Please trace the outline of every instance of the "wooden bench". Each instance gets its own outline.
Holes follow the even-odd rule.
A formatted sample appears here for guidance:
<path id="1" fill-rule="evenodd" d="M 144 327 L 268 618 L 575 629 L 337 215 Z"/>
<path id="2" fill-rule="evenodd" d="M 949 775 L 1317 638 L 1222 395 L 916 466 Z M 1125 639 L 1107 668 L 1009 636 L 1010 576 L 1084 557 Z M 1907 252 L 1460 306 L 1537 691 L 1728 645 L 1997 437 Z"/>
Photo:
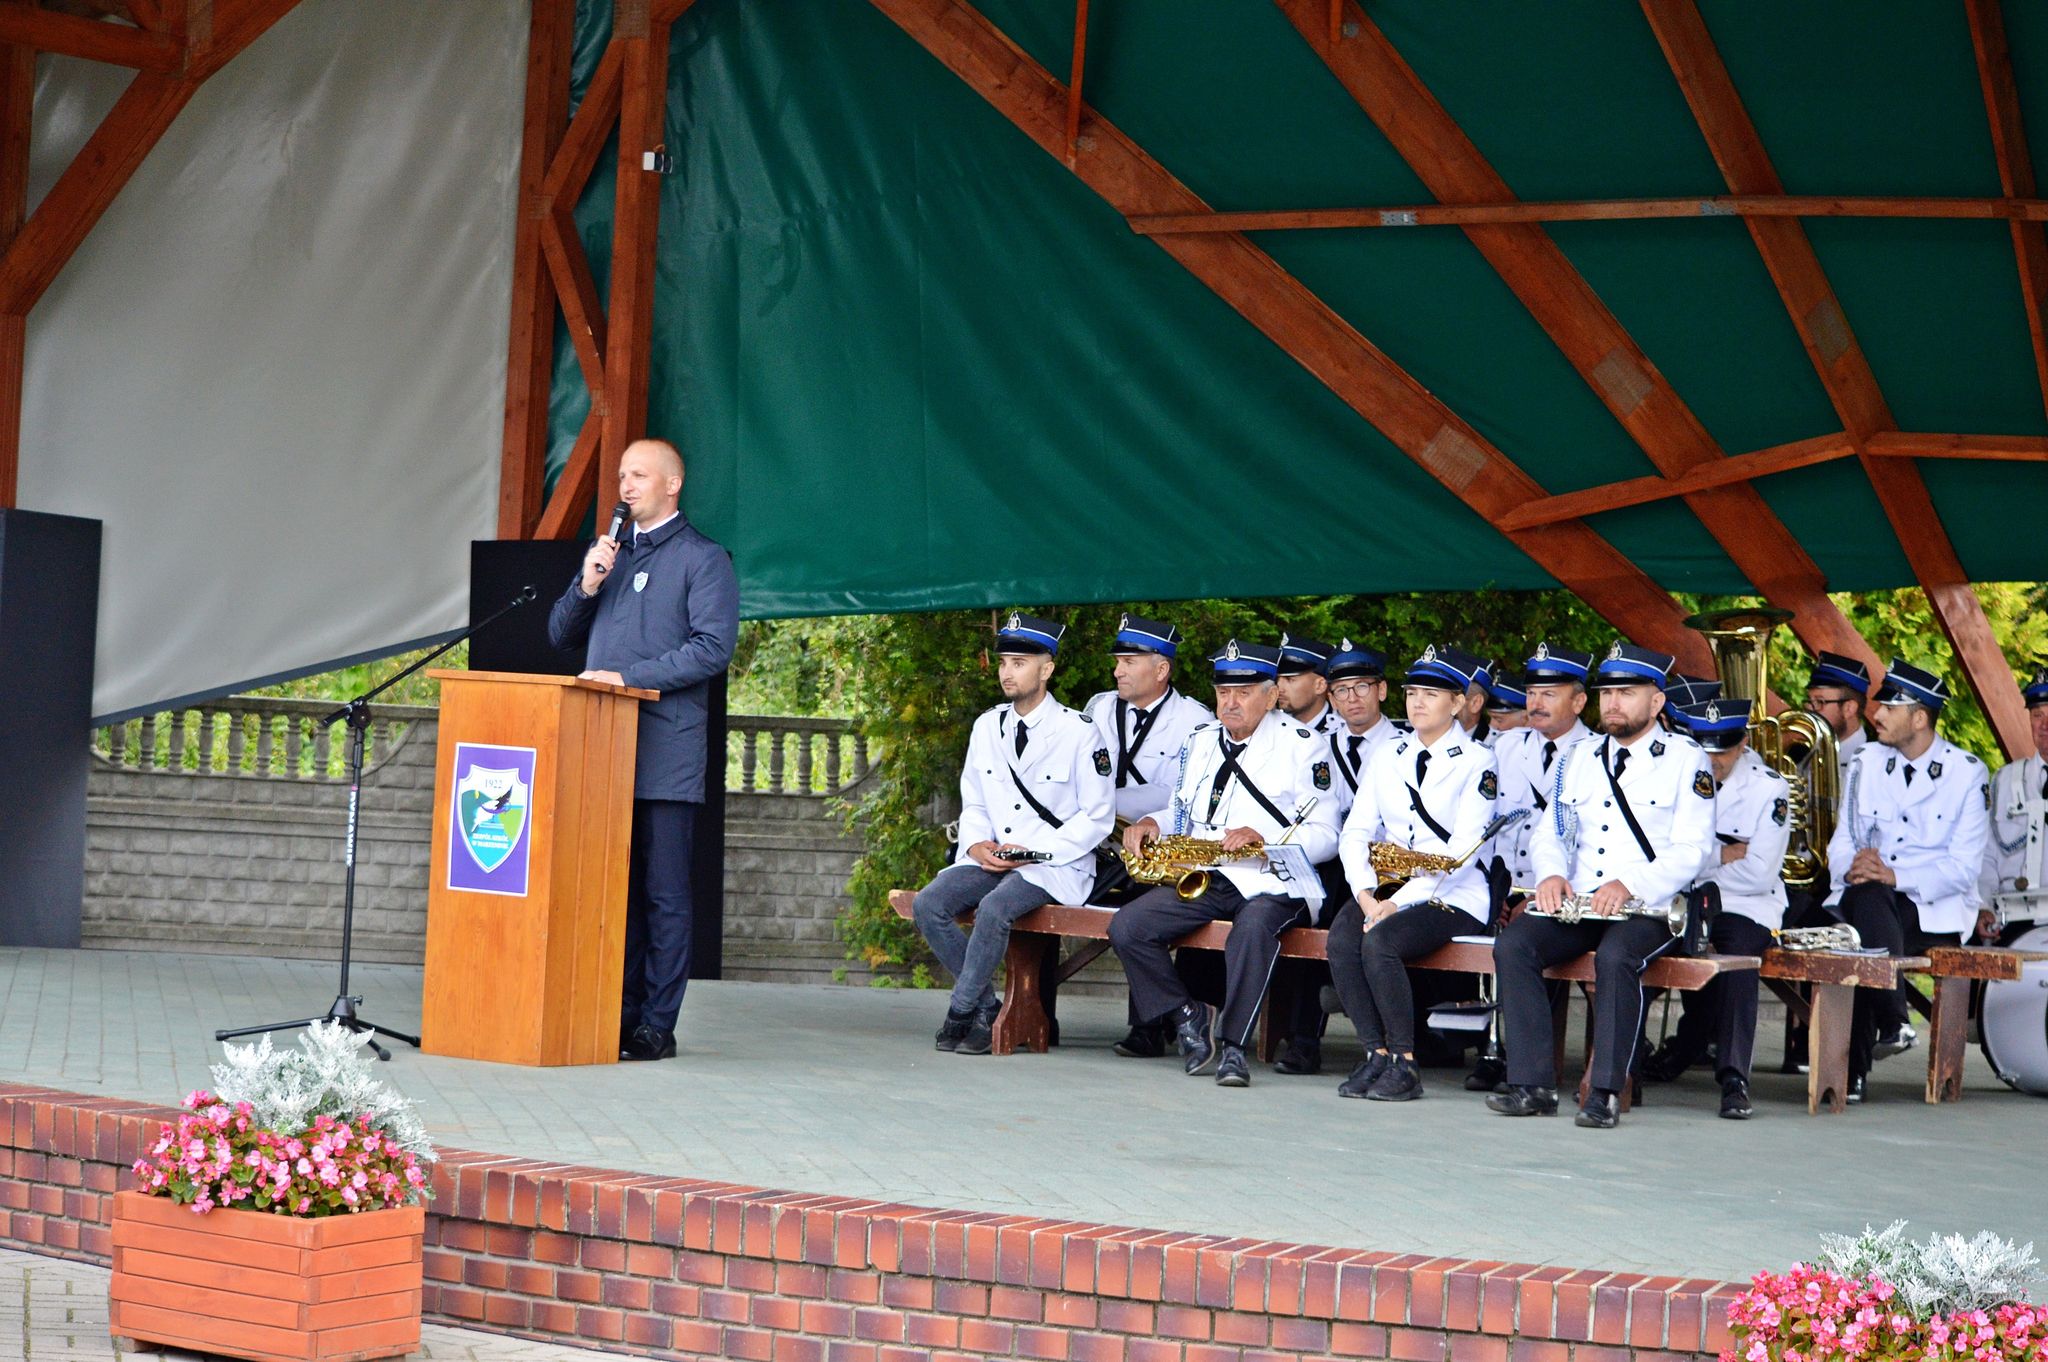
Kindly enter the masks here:
<path id="1" fill-rule="evenodd" d="M 1808 1101 L 1811 1114 L 1838 1114 L 1846 1108 L 1848 1053 L 1855 989 L 1895 987 L 1906 973 L 1928 967 L 1927 957 L 1891 957 L 1819 951 L 1796 952 L 1774 947 L 1763 956 L 1760 980 L 1787 1005 L 1788 1014 L 1806 1024 L 1808 1041 Z M 1811 985 L 1811 999 L 1801 995 L 1796 984 Z"/>
<path id="2" fill-rule="evenodd" d="M 1931 1104 L 1958 1101 L 1962 1095 L 1962 1076 L 1973 993 L 1982 983 L 2019 980 L 2027 962 L 2048 959 L 2048 954 L 1987 946 L 1939 946 L 1928 949 L 1926 973 L 1934 980 L 1932 999 L 1923 1005 L 1916 990 L 1910 1000 L 1929 1018 L 1929 1054 L 1925 1100 Z"/>
<path id="3" fill-rule="evenodd" d="M 1013 925 L 1006 954 L 1003 1005 L 993 1031 L 992 1054 L 1007 1055 L 1020 1048 L 1041 1053 L 1057 1042 L 1055 1010 L 1058 986 L 1108 949 L 1108 927 L 1115 911 L 1091 906 L 1053 905 L 1028 912 Z M 1724 972 L 1759 968 L 1754 956 L 1706 956 L 1702 957 L 1662 957 L 1650 963 L 1643 976 L 1645 986 L 1685 991 L 1700 989 Z M 1456 941 L 1410 963 L 1413 968 L 1491 975 L 1493 964 L 1491 946 Z M 1280 936 L 1280 955 L 1284 958 L 1327 960 L 1325 930 L 1293 927 Z M 1259 1058 L 1270 1063 L 1284 1040 L 1274 1022 L 1275 1000 L 1269 989 L 1259 1020 Z M 1176 948 L 1222 950 L 1232 924 L 1217 920 L 1174 942 Z M 1579 983 L 1589 993 L 1596 977 L 1591 953 L 1544 971 L 1547 978 Z M 913 916 L 914 891 L 897 889 L 888 896 L 892 909 L 907 920 Z M 1058 955 L 1061 938 L 1085 939 L 1090 943 L 1063 959 Z M 1554 1027 L 1561 1052 L 1562 1027 Z"/>

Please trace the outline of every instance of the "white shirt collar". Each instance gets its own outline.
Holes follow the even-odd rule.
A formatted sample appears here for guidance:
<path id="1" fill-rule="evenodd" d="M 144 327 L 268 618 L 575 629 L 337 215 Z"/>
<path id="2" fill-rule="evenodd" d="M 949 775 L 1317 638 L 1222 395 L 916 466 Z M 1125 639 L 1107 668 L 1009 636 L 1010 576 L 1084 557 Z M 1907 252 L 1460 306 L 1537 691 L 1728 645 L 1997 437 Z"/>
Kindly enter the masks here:
<path id="1" fill-rule="evenodd" d="M 635 526 L 634 538 L 636 542 L 640 538 L 651 534 L 679 517 L 680 513 L 679 508 L 652 526 L 644 528 Z"/>

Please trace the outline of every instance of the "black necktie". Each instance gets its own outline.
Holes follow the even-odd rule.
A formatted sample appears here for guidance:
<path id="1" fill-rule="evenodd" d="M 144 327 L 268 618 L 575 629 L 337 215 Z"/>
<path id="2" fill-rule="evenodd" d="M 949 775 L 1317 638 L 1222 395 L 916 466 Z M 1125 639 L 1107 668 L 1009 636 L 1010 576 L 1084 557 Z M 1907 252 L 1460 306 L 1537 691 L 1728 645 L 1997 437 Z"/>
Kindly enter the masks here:
<path id="1" fill-rule="evenodd" d="M 1246 743 L 1233 743 L 1225 737 L 1220 740 L 1223 757 L 1212 783 L 1205 822 L 1213 823 L 1223 794 L 1231 776 L 1239 771 L 1237 759 L 1245 748 Z"/>
<path id="2" fill-rule="evenodd" d="M 1416 784 L 1418 788 L 1424 783 L 1427 767 L 1431 754 L 1429 749 L 1425 748 L 1418 752 L 1416 763 Z"/>
<path id="3" fill-rule="evenodd" d="M 1556 754 L 1556 742 L 1552 740 L 1546 740 L 1543 746 L 1543 752 L 1542 771 L 1546 773 L 1550 769 Z"/>
<path id="4" fill-rule="evenodd" d="M 1905 784 L 1910 787 L 1915 771 L 1913 764 L 1908 763 L 1903 770 Z"/>
<path id="5" fill-rule="evenodd" d="M 2041 793 L 2044 798 L 2048 798 L 2048 768 L 2044 768 L 2041 789 Z"/>
<path id="6" fill-rule="evenodd" d="M 1354 774 L 1358 772 L 1361 764 L 1360 748 L 1363 742 L 1363 735 L 1351 735 L 1347 737 L 1348 751 L 1348 763 Z"/>
<path id="7" fill-rule="evenodd" d="M 1624 747 L 1616 750 L 1613 766 L 1613 775 L 1616 781 L 1620 780 L 1630 754 L 1629 749 Z"/>
<path id="8" fill-rule="evenodd" d="M 1015 751 L 1017 756 L 1021 758 L 1025 751 L 1028 739 L 1028 730 L 1020 718 L 1015 737 Z"/>

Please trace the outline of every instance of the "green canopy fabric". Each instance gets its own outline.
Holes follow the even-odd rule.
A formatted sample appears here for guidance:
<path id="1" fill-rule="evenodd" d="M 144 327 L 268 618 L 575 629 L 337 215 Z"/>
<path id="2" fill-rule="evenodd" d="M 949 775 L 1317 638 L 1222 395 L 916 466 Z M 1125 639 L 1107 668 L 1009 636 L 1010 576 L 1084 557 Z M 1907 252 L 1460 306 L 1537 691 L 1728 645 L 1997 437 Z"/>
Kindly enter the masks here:
<path id="1" fill-rule="evenodd" d="M 922 609 L 1002 603 L 1550 586 L 1549 576 L 868 4 L 698 1 L 674 28 L 667 124 L 678 171 L 663 183 L 649 425 L 689 457 L 685 510 L 735 552 L 748 617 Z M 1093 7 L 1087 101 L 1215 208 L 1243 210 L 1428 203 L 1431 196 L 1276 7 L 1257 0 L 1108 0 Z M 1721 194 L 1727 190 L 1639 8 L 1605 0 L 1375 0 L 1368 11 L 1520 198 L 1536 200 Z M 1702 10 L 1789 193 L 1998 195 L 2000 187 L 1962 8 L 1910 0 L 1821 0 L 1791 9 L 1712 0 Z M 1554 494 L 1658 471 L 1459 230 L 1261 232 L 1258 245 Z M 1825 219 L 1806 227 L 1902 429 L 2048 436 L 2008 226 L 1998 221 Z M 1729 454 L 1841 429 L 1741 220 L 1704 218 L 1552 224 L 1552 237 Z M 1936 509 L 1975 580 L 2048 578 L 2048 465 L 1922 461 Z M 1844 460 L 1758 480 L 1755 484 L 1839 591 L 1909 584 L 1913 576 L 1860 468 Z M 1587 523 L 1668 589 L 1741 593 L 1751 587 L 1681 501 L 1598 514 Z M 1065 76 L 1074 6 L 1046 0 L 982 0 L 979 9 L 1040 63 Z M 2005 7 L 2035 158 L 2048 141 L 2048 6 Z M 570 346 L 557 344 L 550 474 L 558 472 L 589 403 Z M 575 214 L 600 282 L 609 256 L 612 184 L 608 157 Z M 582 0 L 574 88 L 580 95 L 609 33 L 608 0 Z"/>

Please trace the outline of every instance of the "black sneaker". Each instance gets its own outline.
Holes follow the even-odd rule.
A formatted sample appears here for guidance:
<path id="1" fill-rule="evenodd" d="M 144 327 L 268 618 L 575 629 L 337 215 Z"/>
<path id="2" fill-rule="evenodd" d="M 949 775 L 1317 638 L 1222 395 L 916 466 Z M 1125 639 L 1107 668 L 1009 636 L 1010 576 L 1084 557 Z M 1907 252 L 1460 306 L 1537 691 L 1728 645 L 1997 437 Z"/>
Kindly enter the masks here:
<path id="1" fill-rule="evenodd" d="M 966 1036 L 974 1018 L 973 1012 L 957 1013 L 949 1009 L 944 1021 L 935 1036 L 935 1049 L 945 1052 L 957 1051 L 960 1043 Z"/>
<path id="2" fill-rule="evenodd" d="M 1161 1057 L 1165 1052 L 1165 1037 L 1162 1029 L 1156 1022 L 1133 1026 L 1126 1036 L 1113 1045 L 1113 1052 L 1122 1057 L 1145 1058 Z"/>
<path id="3" fill-rule="evenodd" d="M 1415 1100 L 1422 1095 L 1422 1083 L 1416 1062 L 1410 1058 L 1395 1058 L 1385 1069 L 1367 1095 L 1369 1101 L 1402 1102 Z"/>
<path id="4" fill-rule="evenodd" d="M 1867 1075 L 1857 1075 L 1849 1078 L 1845 1095 L 1845 1103 L 1849 1105 L 1858 1105 L 1864 1103 L 1866 1095 Z"/>
<path id="5" fill-rule="evenodd" d="M 634 1030 L 622 1052 L 622 1059 L 630 1061 L 654 1061 L 675 1057 L 677 1050 L 674 1032 L 642 1024 Z"/>
<path id="6" fill-rule="evenodd" d="M 1873 1052 L 1874 1059 L 1885 1059 L 1913 1049 L 1917 1044 L 1917 1033 L 1911 1025 L 1902 1024 L 1897 1030 L 1880 1036 L 1876 1040 Z"/>
<path id="7" fill-rule="evenodd" d="M 1212 1033 L 1216 1012 L 1212 1005 L 1191 1001 L 1180 1008 L 1173 1016 L 1177 1049 L 1183 1060 L 1185 1073 L 1192 1076 L 1205 1072 L 1217 1055 Z"/>
<path id="8" fill-rule="evenodd" d="M 1312 1037 L 1291 1037 L 1273 1066 L 1276 1072 L 1285 1075 L 1314 1075 L 1321 1072 L 1320 1044 L 1318 1038 Z"/>
<path id="9" fill-rule="evenodd" d="M 1723 1080 L 1719 1116 L 1725 1119 L 1746 1120 L 1751 1116 L 1753 1110 L 1747 1083 L 1742 1078 L 1732 1076 Z"/>
<path id="10" fill-rule="evenodd" d="M 1575 1124 L 1581 1128 L 1604 1129 L 1614 1129 L 1619 1123 L 1619 1102 L 1617 1093 L 1596 1088 L 1589 1091 L 1587 1098 L 1575 1118 Z"/>
<path id="11" fill-rule="evenodd" d="M 1220 1047 L 1220 1056 L 1217 1063 L 1215 1080 L 1218 1086 L 1241 1088 L 1250 1086 L 1249 1067 L 1242 1047 L 1225 1042 Z"/>
<path id="12" fill-rule="evenodd" d="M 956 1047 L 955 1053 L 971 1055 L 988 1055 L 992 1048 L 992 1030 L 1001 1009 L 998 1002 L 984 1004 L 970 1015 L 970 1022 L 966 1032 Z"/>
<path id="13" fill-rule="evenodd" d="M 1641 1075 L 1644 1081 L 1655 1083 L 1667 1083 L 1675 1081 L 1690 1067 L 1690 1062 L 1680 1051 L 1675 1041 L 1666 1041 L 1642 1062 Z"/>
<path id="14" fill-rule="evenodd" d="M 1350 1098 L 1365 1098 L 1381 1075 L 1391 1063 L 1391 1057 L 1386 1051 L 1372 1051 L 1337 1089 L 1340 1096 Z"/>
<path id="15" fill-rule="evenodd" d="M 1505 1067 L 1501 1061 L 1482 1058 L 1476 1062 L 1472 1070 L 1464 1080 L 1465 1090 L 1473 1092 L 1495 1092 L 1501 1090 L 1505 1079 Z"/>
<path id="16" fill-rule="evenodd" d="M 1511 1085 L 1504 1092 L 1488 1096 L 1487 1105 L 1490 1110 L 1506 1116 L 1518 1117 L 1555 1115 L 1560 1107 L 1556 1089 L 1540 1086 Z"/>

